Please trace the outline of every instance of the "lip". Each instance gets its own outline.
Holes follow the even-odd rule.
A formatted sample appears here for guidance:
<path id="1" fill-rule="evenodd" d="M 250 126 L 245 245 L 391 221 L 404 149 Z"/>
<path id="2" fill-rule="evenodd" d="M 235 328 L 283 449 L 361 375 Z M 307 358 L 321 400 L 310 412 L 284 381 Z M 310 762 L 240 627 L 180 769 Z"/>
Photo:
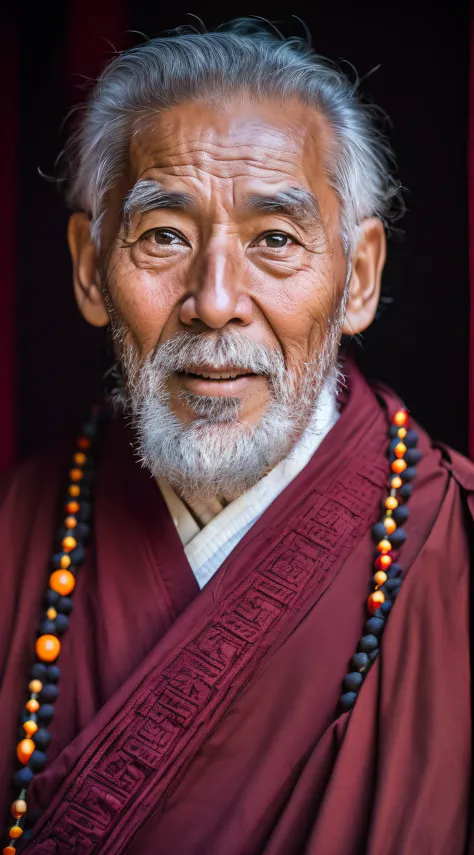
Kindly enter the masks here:
<path id="1" fill-rule="evenodd" d="M 207 373 L 230 373 L 239 372 L 239 376 L 234 379 L 208 379 L 192 372 L 177 372 L 176 375 L 181 385 L 187 390 L 195 394 L 203 396 L 223 396 L 236 397 L 241 395 L 248 391 L 254 383 L 262 379 L 262 375 L 257 375 L 240 369 L 222 368 L 217 372 L 215 368 L 200 366 L 196 371 Z"/>

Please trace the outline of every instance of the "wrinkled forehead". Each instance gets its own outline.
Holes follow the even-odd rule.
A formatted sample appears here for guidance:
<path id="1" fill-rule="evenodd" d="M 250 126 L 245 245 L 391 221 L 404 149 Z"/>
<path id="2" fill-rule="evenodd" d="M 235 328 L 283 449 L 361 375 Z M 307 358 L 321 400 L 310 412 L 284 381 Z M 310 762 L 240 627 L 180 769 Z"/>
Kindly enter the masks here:
<path id="1" fill-rule="evenodd" d="M 131 184 L 148 177 L 178 179 L 210 182 L 214 179 L 222 184 L 244 185 L 248 183 L 283 184 L 306 187 L 314 192 L 325 179 L 325 166 L 330 133 L 326 120 L 310 108 L 298 103 L 266 102 L 258 104 L 243 100 L 224 106 L 214 107 L 200 103 L 189 103 L 167 109 L 159 116 L 147 117 L 132 138 L 130 150 Z"/>

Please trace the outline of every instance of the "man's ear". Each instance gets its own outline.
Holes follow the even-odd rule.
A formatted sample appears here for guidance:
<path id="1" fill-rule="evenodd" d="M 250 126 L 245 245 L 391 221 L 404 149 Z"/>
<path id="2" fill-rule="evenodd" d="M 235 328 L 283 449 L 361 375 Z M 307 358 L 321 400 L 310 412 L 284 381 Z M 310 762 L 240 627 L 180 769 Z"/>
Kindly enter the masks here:
<path id="1" fill-rule="evenodd" d="M 381 278 L 386 256 L 386 243 L 385 230 L 382 222 L 378 218 L 372 217 L 362 221 L 359 227 L 360 231 L 359 241 L 351 259 L 352 269 L 351 276 L 348 287 L 348 297 L 343 332 L 348 335 L 355 335 L 365 330 L 373 321 L 379 304 L 381 285 Z"/>
<path id="2" fill-rule="evenodd" d="M 70 218 L 68 228 L 68 242 L 73 264 L 73 280 L 75 296 L 79 309 L 86 320 L 91 324 L 98 327 L 106 326 L 110 320 L 100 287 L 98 258 L 96 248 L 91 239 L 90 223 L 86 213 L 75 213 Z"/>

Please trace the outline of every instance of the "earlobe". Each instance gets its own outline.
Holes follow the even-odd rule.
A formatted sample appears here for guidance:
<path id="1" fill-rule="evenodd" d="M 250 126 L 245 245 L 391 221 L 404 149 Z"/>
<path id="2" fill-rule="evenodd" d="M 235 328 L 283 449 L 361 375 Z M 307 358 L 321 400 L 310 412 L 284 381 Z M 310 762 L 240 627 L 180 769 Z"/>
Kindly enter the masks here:
<path id="1" fill-rule="evenodd" d="M 68 242 L 73 264 L 73 281 L 76 300 L 81 313 L 88 322 L 97 327 L 106 326 L 110 319 L 100 286 L 98 257 L 96 248 L 91 238 L 89 218 L 83 213 L 75 213 L 70 218 L 68 228 Z"/>
<path id="2" fill-rule="evenodd" d="M 351 259 L 352 267 L 351 277 L 349 281 L 345 320 L 342 332 L 347 335 L 355 335 L 364 331 L 371 324 L 374 319 L 380 299 L 381 279 L 386 256 L 386 243 L 385 230 L 382 222 L 377 218 L 373 217 L 363 221 L 360 226 L 360 238 Z"/>

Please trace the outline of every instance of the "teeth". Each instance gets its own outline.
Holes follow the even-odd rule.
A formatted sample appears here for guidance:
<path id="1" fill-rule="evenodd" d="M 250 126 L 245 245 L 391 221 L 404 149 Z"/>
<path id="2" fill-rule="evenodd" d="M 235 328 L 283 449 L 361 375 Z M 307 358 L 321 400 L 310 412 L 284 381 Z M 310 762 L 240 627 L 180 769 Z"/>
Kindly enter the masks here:
<path id="1" fill-rule="evenodd" d="M 236 379 L 239 375 L 236 373 L 202 373 L 197 375 L 206 379 L 218 380 L 229 379 Z"/>

